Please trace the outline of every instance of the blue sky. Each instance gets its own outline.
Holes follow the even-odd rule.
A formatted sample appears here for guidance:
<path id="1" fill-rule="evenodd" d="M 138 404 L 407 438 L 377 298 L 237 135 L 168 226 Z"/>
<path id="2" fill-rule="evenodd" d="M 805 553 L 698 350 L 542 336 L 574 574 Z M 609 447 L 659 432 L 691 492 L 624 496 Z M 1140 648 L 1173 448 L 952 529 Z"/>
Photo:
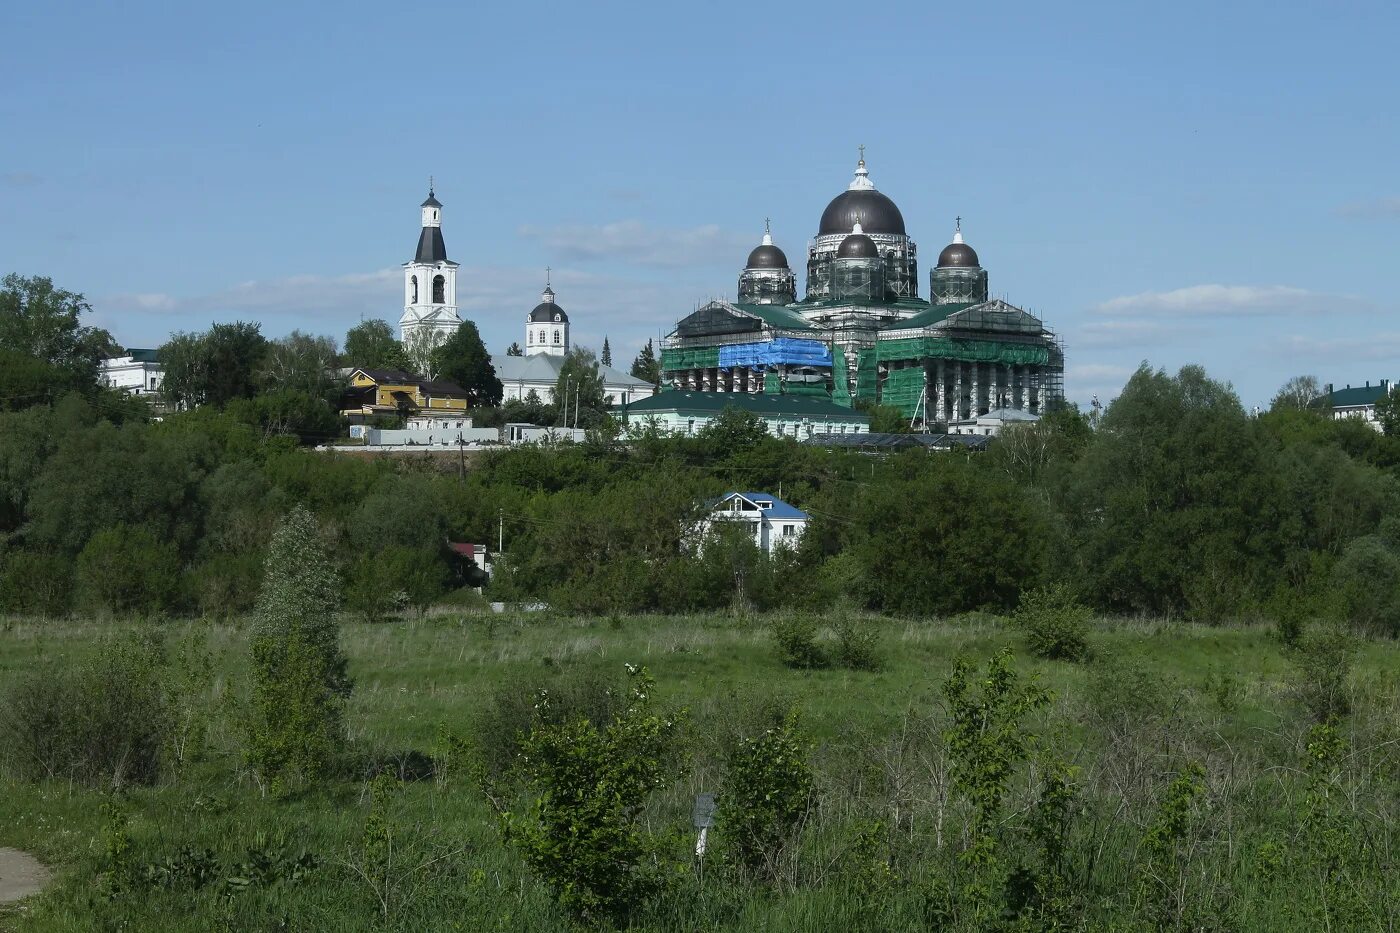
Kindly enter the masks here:
<path id="1" fill-rule="evenodd" d="M 340 336 L 363 317 L 398 321 L 401 263 L 412 254 L 428 175 L 436 176 L 449 255 L 461 263 L 458 302 L 496 352 L 519 337 L 548 265 L 579 342 L 597 347 L 606 333 L 621 361 L 707 298 L 732 295 L 740 266 L 771 216 L 775 239 L 797 264 L 828 200 L 844 189 L 863 142 L 874 183 L 900 205 L 926 271 L 960 215 L 998 294 L 1039 314 L 1066 339 L 1070 397 L 1112 397 L 1142 359 L 1172 369 L 1196 361 L 1261 405 L 1288 376 L 1308 372 L 1338 384 L 1400 376 L 1400 70 L 1394 60 L 1400 5 L 1236 3 L 924 4 L 301 4 L 77 4 L 54 2 L 0 12 L 0 271 L 47 275 L 90 298 L 98 322 L 128 346 L 158 345 L 171 331 L 204 329 L 212 320 L 257 319 L 270 337 L 298 328 Z"/>

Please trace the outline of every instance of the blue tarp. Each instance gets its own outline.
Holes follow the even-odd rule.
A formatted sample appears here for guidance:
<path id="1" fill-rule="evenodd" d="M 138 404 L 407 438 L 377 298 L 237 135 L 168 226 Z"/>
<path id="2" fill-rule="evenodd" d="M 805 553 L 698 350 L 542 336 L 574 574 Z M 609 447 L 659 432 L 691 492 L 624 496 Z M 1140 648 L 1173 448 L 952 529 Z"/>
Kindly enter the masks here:
<path id="1" fill-rule="evenodd" d="M 829 348 L 821 341 L 782 337 L 778 337 L 768 341 L 723 346 L 719 347 L 718 364 L 720 368 L 743 366 L 758 368 L 780 364 L 789 364 L 820 367 L 832 367 L 832 357 Z"/>

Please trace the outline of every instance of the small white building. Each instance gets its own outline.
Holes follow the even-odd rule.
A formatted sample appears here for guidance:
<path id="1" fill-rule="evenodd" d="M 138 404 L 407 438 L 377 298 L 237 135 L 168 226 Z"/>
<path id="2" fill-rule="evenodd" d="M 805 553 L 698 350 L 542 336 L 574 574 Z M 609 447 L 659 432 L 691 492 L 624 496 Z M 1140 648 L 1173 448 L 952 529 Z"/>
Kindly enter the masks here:
<path id="1" fill-rule="evenodd" d="M 163 371 L 155 350 L 131 348 L 122 356 L 103 360 L 101 364 L 101 378 L 108 387 L 126 392 L 132 395 L 156 395 L 163 381 Z"/>
<path id="2" fill-rule="evenodd" d="M 1026 410 L 1007 408 L 997 408 L 972 418 L 951 422 L 948 426 L 948 434 L 998 436 L 1005 427 L 1014 424 L 1032 424 L 1039 421 L 1041 417 Z"/>
<path id="3" fill-rule="evenodd" d="M 616 412 L 628 430 L 643 430 L 650 425 L 667 434 L 690 436 L 698 433 L 730 407 L 757 415 L 766 423 L 769 433 L 775 436 L 805 440 L 815 435 L 869 432 L 869 415 L 820 398 L 794 395 L 766 395 L 740 392 L 667 391 L 621 407 Z"/>
<path id="4" fill-rule="evenodd" d="M 1393 389 L 1390 380 L 1382 379 L 1378 384 L 1372 385 L 1369 381 L 1363 386 L 1354 387 L 1348 384 L 1342 390 L 1329 385 L 1325 394 L 1315 400 L 1314 405 L 1329 408 L 1333 420 L 1350 419 L 1360 420 L 1378 431 L 1382 429 L 1376 417 L 1375 410 L 1376 403 Z"/>
<path id="5" fill-rule="evenodd" d="M 748 526 L 755 544 L 765 553 L 771 553 L 775 547 L 796 547 L 810 519 L 809 515 L 770 494 L 758 492 L 730 492 L 710 504 L 708 513 L 696 526 L 693 541 L 697 551 L 705 537 L 721 522 L 740 523 Z"/>

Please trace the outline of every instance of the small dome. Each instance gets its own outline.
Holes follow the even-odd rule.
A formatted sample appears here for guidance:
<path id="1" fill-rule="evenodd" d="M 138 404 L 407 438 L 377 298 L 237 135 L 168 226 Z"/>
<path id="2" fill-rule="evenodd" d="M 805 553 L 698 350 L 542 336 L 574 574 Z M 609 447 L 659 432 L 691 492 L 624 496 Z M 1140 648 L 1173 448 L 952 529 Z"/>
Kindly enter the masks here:
<path id="1" fill-rule="evenodd" d="M 564 323 L 568 321 L 567 313 L 555 302 L 555 295 L 551 288 L 547 287 L 541 297 L 541 301 L 529 314 L 527 318 L 529 323 Z"/>
<path id="2" fill-rule="evenodd" d="M 746 269 L 788 269 L 789 265 L 786 255 L 781 249 L 770 243 L 765 243 L 752 250 L 747 259 Z"/>
<path id="3" fill-rule="evenodd" d="M 879 251 L 874 241 L 863 232 L 862 225 L 857 222 L 854 226 L 851 233 L 843 239 L 837 251 L 836 258 L 841 259 L 880 259 Z"/>
<path id="4" fill-rule="evenodd" d="M 422 204 L 421 206 L 425 208 L 431 207 L 436 208 L 441 208 L 442 204 L 436 199 L 434 192 L 430 189 L 428 197 Z"/>
<path id="5" fill-rule="evenodd" d="M 980 263 L 976 251 L 970 246 L 961 242 L 954 242 L 945 247 L 939 255 L 937 264 L 938 268 L 957 267 L 979 267 Z"/>

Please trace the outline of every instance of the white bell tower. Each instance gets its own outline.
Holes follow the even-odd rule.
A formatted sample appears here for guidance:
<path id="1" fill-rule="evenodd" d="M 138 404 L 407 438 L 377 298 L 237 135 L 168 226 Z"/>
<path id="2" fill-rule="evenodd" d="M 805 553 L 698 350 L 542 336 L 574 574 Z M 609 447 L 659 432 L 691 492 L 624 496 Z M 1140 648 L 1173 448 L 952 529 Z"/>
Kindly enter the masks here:
<path id="1" fill-rule="evenodd" d="M 547 269 L 547 283 L 539 303 L 527 316 L 524 350 L 526 357 L 543 354 L 559 356 L 566 356 L 570 349 L 570 326 L 567 313 L 556 303 L 556 297 L 548 280 Z"/>
<path id="2" fill-rule="evenodd" d="M 459 264 L 448 260 L 441 230 L 442 204 L 436 199 L 431 182 L 428 198 L 421 204 L 422 228 L 414 260 L 404 263 L 404 310 L 400 320 L 400 340 L 407 345 L 421 332 L 430 332 L 435 342 L 440 342 L 451 336 L 461 324 L 456 305 L 456 272 Z"/>

